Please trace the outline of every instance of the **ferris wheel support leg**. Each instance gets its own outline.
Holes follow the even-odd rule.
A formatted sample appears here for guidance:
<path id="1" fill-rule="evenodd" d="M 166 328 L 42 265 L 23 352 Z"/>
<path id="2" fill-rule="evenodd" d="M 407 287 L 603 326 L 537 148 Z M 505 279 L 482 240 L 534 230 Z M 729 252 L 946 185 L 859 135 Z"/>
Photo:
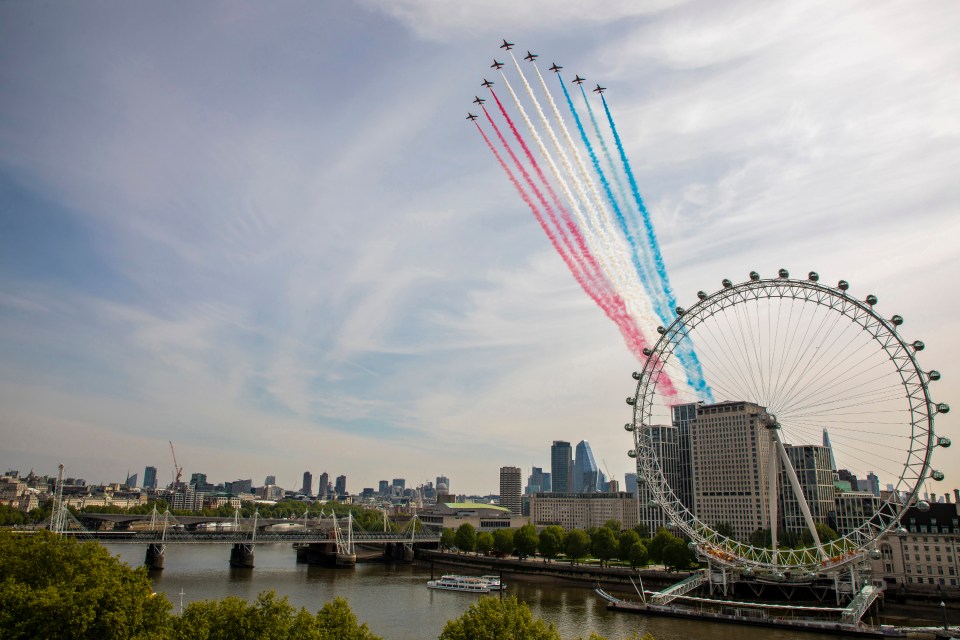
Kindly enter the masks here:
<path id="1" fill-rule="evenodd" d="M 779 435 L 779 429 L 771 429 L 776 446 L 804 518 L 806 525 L 810 532 L 815 545 L 820 554 L 823 559 L 828 559 L 829 557 L 823 547 L 820 539 L 807 502 L 801 487 L 794 468 L 788 457 Z"/>
<path id="2" fill-rule="evenodd" d="M 768 489 L 769 511 L 769 522 L 771 533 L 772 550 L 771 555 L 773 568 L 776 572 L 778 563 L 778 546 L 777 525 L 778 515 L 777 511 L 778 505 L 778 490 L 777 481 L 778 471 L 777 456 L 773 450 L 776 446 L 773 434 L 774 429 L 771 429 L 770 444 L 770 450 L 768 461 Z"/>

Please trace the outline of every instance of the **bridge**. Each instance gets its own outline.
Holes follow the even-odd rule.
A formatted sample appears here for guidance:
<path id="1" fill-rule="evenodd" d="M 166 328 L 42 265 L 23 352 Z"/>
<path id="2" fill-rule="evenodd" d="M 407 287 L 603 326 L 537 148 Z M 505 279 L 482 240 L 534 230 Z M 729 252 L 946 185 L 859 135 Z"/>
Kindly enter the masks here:
<path id="1" fill-rule="evenodd" d="M 415 546 L 436 546 L 440 540 L 440 531 L 425 525 L 415 515 L 403 528 L 397 529 L 384 517 L 384 531 L 365 531 L 358 527 L 351 514 L 339 518 L 333 513 L 297 520 L 262 518 L 256 513 L 250 518 L 240 518 L 238 509 L 233 518 L 201 516 L 172 516 L 168 511 L 161 515 L 155 510 L 149 515 L 120 514 L 80 514 L 79 519 L 64 508 L 55 508 L 48 523 L 49 529 L 62 536 L 119 544 L 139 544 L 147 546 L 145 565 L 152 570 L 162 570 L 166 546 L 172 544 L 231 544 L 230 565 L 239 568 L 253 568 L 255 544 L 291 544 L 296 549 L 298 562 L 351 566 L 356 564 L 356 546 L 380 547 L 385 557 L 408 559 L 412 557 Z M 102 524 L 110 524 L 114 529 L 102 530 Z"/>

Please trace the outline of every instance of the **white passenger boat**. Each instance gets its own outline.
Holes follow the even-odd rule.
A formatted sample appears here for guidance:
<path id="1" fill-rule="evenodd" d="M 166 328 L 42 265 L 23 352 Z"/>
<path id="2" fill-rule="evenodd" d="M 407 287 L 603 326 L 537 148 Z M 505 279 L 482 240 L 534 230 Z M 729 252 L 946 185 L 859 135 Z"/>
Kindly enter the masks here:
<path id="1" fill-rule="evenodd" d="M 501 582 L 499 575 L 484 575 L 479 578 L 486 581 L 487 581 L 489 585 L 490 590 L 493 591 L 506 590 L 506 584 Z"/>
<path id="2" fill-rule="evenodd" d="M 428 587 L 434 589 L 482 593 L 489 593 L 491 586 L 490 582 L 486 579 L 474 576 L 449 575 L 445 575 L 437 580 L 432 580 L 427 582 Z M 497 589 L 500 588 L 498 580 L 497 582 Z"/>

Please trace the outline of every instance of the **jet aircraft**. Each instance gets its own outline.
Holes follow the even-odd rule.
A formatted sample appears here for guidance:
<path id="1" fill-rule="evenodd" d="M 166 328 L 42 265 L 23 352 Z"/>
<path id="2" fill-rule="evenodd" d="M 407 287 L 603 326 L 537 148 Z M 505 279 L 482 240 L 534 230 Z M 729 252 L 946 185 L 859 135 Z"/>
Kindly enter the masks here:
<path id="1" fill-rule="evenodd" d="M 475 104 L 482 105 L 485 101 L 485 99 L 480 98 L 477 96 L 475 96 L 475 100 L 473 101 Z"/>
<path id="2" fill-rule="evenodd" d="M 498 70 L 504 66 L 504 63 L 500 62 L 495 59 L 494 58 L 491 68 Z"/>
<path id="3" fill-rule="evenodd" d="M 593 91 L 597 93 L 602 94 L 606 89 L 605 87 L 601 87 L 598 83 L 596 87 Z"/>
<path id="4" fill-rule="evenodd" d="M 538 56 L 538 54 L 532 54 L 528 49 L 526 57 L 525 55 L 523 59 L 530 61 L 534 61 Z"/>
<path id="5" fill-rule="evenodd" d="M 555 63 L 553 63 L 549 70 L 558 73 L 563 67 L 558 65 Z"/>
<path id="6" fill-rule="evenodd" d="M 466 119 L 472 121 L 476 120 L 478 116 L 468 112 Z"/>
<path id="7" fill-rule="evenodd" d="M 509 43 L 508 41 L 504 39 L 503 44 L 499 47 L 502 49 L 508 50 L 509 51 L 514 45 L 513 43 Z"/>
<path id="8" fill-rule="evenodd" d="M 494 84 L 493 82 L 486 79 L 485 78 L 482 84 L 481 82 L 481 86 L 488 88 Z"/>
<path id="9" fill-rule="evenodd" d="M 578 75 L 576 75 L 574 79 L 570 82 L 580 85 L 585 81 L 585 78 L 582 78 Z"/>

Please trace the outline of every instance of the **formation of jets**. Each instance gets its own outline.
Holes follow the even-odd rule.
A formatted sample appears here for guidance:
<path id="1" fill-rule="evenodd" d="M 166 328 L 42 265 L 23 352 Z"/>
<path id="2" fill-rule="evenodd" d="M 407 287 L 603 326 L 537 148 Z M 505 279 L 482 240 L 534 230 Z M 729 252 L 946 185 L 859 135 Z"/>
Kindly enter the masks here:
<path id="1" fill-rule="evenodd" d="M 506 51 L 510 51 L 515 45 L 503 38 L 500 48 Z M 539 56 L 527 50 L 524 60 L 534 62 Z M 495 70 L 500 70 L 505 64 L 499 61 L 494 58 L 491 68 Z M 587 80 L 577 74 L 571 82 L 580 85 Z M 549 70 L 559 74 L 562 66 L 552 63 Z M 602 94 L 607 89 L 597 84 L 593 92 Z M 474 103 L 481 106 L 486 100 L 475 95 Z M 494 83 L 486 79 L 480 84 L 486 88 L 490 88 Z M 466 119 L 472 121 L 476 120 L 478 116 L 468 112 Z"/>

